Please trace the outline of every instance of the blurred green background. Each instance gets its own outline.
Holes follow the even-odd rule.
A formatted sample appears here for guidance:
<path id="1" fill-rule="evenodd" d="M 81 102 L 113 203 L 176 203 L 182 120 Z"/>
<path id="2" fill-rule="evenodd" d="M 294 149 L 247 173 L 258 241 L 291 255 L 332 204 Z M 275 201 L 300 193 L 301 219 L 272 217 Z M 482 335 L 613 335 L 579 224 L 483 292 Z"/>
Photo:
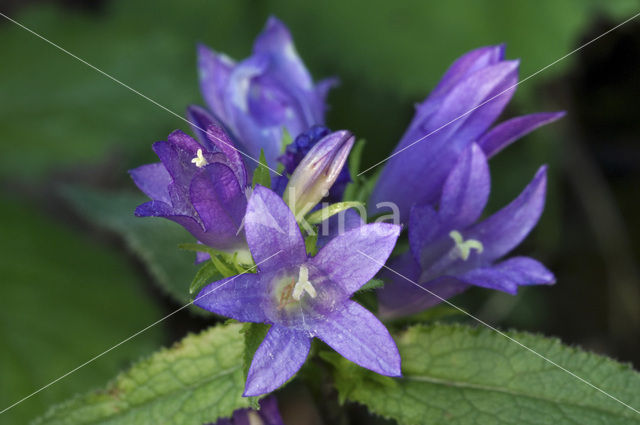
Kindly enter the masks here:
<path id="1" fill-rule="evenodd" d="M 140 199 L 125 170 L 155 160 L 149 146 L 176 128 L 187 130 L 185 123 L 8 21 L 0 17 L 0 410 L 6 407 L 180 306 L 188 297 L 187 288 L 194 269 L 190 255 L 178 251 L 174 243 L 190 240 L 188 235 L 168 222 L 135 220 L 132 209 Z M 2 0 L 0 11 L 181 115 L 189 103 L 200 103 L 195 65 L 195 43 L 201 41 L 238 59 L 248 55 L 253 39 L 271 13 L 290 26 L 299 52 L 316 79 L 336 75 L 342 82 L 329 96 L 328 124 L 333 128 L 348 128 L 367 141 L 364 166 L 375 164 L 389 153 L 412 117 L 413 105 L 424 98 L 453 59 L 477 46 L 506 42 L 508 58 L 521 58 L 522 79 L 640 11 L 639 1 L 551 0 L 535 1 L 350 1 L 300 2 L 292 0 L 242 1 L 167 0 L 39 1 Z M 546 212 L 536 231 L 519 250 L 543 260 L 559 277 L 556 287 L 526 288 L 516 297 L 474 289 L 456 302 L 492 324 L 561 336 L 563 341 L 640 365 L 640 279 L 637 266 L 640 253 L 640 154 L 637 100 L 640 96 L 640 17 L 522 84 L 504 116 L 547 110 L 567 109 L 567 118 L 529 136 L 492 160 L 493 191 L 490 207 L 494 211 L 517 194 L 542 162 L 551 165 L 550 185 Z M 0 424 L 26 423 L 53 403 L 100 385 L 133 360 L 208 324 L 208 319 L 193 311 L 183 311 L 0 416 Z"/>

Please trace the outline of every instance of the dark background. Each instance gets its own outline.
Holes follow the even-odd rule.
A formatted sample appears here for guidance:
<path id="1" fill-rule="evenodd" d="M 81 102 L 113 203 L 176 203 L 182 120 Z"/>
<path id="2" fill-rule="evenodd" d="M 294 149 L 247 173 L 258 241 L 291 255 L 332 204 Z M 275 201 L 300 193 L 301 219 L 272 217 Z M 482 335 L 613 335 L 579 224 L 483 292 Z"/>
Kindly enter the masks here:
<path id="1" fill-rule="evenodd" d="M 134 191 L 125 170 L 154 160 L 150 146 L 176 128 L 187 130 L 186 124 L 12 23 L 0 17 L 0 381 L 0 408 L 4 408 L 178 307 L 179 303 L 158 289 L 144 264 L 116 236 L 95 226 L 61 198 L 60 186 L 81 184 L 92 188 Z M 523 79 L 640 11 L 638 1 L 507 1 L 391 2 L 380 0 L 363 2 L 223 1 L 27 1 L 1 1 L 1 11 L 181 115 L 189 103 L 200 103 L 195 64 L 195 42 L 201 41 L 238 59 L 248 56 L 252 40 L 272 13 L 289 25 L 299 52 L 316 80 L 336 74 L 342 83 L 329 97 L 328 123 L 333 129 L 348 128 L 367 141 L 364 166 L 386 158 L 411 118 L 414 104 L 424 98 L 451 62 L 466 51 L 482 45 L 506 42 L 508 58 L 520 58 Z M 491 324 L 557 336 L 566 342 L 640 366 L 640 203 L 637 198 L 640 179 L 640 113 L 640 17 L 521 84 L 504 117 L 539 111 L 566 109 L 567 117 L 523 139 L 491 161 L 493 188 L 489 211 L 494 211 L 518 194 L 542 162 L 551 166 L 547 206 L 541 223 L 518 251 L 539 258 L 555 272 L 559 282 L 553 287 L 525 288 L 517 297 L 474 289 L 455 302 Z M 136 359 L 207 324 L 206 320 L 185 311 L 96 361 L 0 417 L 0 424 L 22 423 L 43 412 L 46 406 L 100 385 Z"/>

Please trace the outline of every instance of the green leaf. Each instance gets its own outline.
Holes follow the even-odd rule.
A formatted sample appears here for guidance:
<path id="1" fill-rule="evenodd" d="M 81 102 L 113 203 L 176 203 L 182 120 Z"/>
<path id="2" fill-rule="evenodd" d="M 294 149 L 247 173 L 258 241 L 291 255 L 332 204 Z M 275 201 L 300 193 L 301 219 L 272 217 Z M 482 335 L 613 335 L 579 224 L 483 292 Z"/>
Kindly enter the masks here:
<path id="1" fill-rule="evenodd" d="M 371 279 L 371 280 L 364 284 L 358 291 L 372 291 L 376 289 L 382 288 L 384 285 L 384 281 L 383 281 L 379 279 Z"/>
<path id="2" fill-rule="evenodd" d="M 350 208 L 360 207 L 364 207 L 363 202 L 353 202 L 340 202 L 332 204 L 320 210 L 316 211 L 309 215 L 306 219 L 308 223 L 313 225 L 318 224 L 330 217 L 340 212 Z"/>
<path id="3" fill-rule="evenodd" d="M 358 139 L 354 145 L 350 153 L 348 166 L 350 175 L 352 181 L 346 186 L 343 199 L 348 200 L 356 199 L 356 195 L 360 189 L 364 181 L 364 176 L 358 176 L 360 169 L 360 165 L 366 141 L 363 139 Z"/>
<path id="4" fill-rule="evenodd" d="M 317 232 L 306 236 L 304 240 L 305 242 L 305 246 L 307 254 L 311 256 L 315 256 L 318 250 L 317 247 L 318 234 Z"/>
<path id="5" fill-rule="evenodd" d="M 458 325 L 434 325 L 430 326 L 414 326 L 396 339 L 402 358 L 403 377 L 395 380 L 396 386 L 378 383 L 370 379 L 365 382 L 361 374 L 374 375 L 363 369 L 353 372 L 354 364 L 345 372 L 345 365 L 336 369 L 336 385 L 342 398 L 365 405 L 373 412 L 384 417 L 396 420 L 399 425 L 433 424 L 445 423 L 454 425 L 497 424 L 570 424 L 583 425 L 616 424 L 623 425 L 640 424 L 640 415 L 582 382 L 515 343 L 487 328 L 474 328 Z M 604 357 L 562 345 L 558 340 L 520 332 L 508 332 L 511 337 L 635 408 L 640 407 L 640 375 L 629 367 Z M 365 384 L 353 385 L 354 375 L 361 381 Z"/>
<path id="6" fill-rule="evenodd" d="M 286 150 L 286 147 L 293 142 L 293 138 L 291 134 L 289 132 L 286 127 L 283 126 L 282 129 L 281 149 L 280 154 L 284 154 Z"/>
<path id="7" fill-rule="evenodd" d="M 61 192 L 80 215 L 93 224 L 116 233 L 126 242 L 128 248 L 142 260 L 155 280 L 163 289 L 180 303 L 186 303 L 190 301 L 188 289 L 195 273 L 194 256 L 176 249 L 180 243 L 194 238 L 187 231 L 177 224 L 166 219 L 151 217 L 135 217 L 134 212 L 137 205 L 147 201 L 143 195 L 137 195 L 126 192 L 107 192 L 66 186 Z M 191 310 L 201 312 L 201 308 Z"/>
<path id="8" fill-rule="evenodd" d="M 165 349 L 136 364 L 127 371 L 119 375 L 102 390 L 77 397 L 53 408 L 33 424 L 62 425 L 106 424 L 113 425 L 155 425 L 159 423 L 176 424 L 199 424 L 216 422 L 218 418 L 230 416 L 234 410 L 250 406 L 249 400 L 242 397 L 245 381 L 243 374 L 243 360 L 244 340 L 241 333 L 242 324 L 230 324 L 213 327 L 197 335 L 190 335 L 169 349 Z"/>
<path id="9" fill-rule="evenodd" d="M 200 292 L 206 285 L 215 281 L 222 279 L 223 277 L 216 266 L 211 260 L 205 262 L 203 266 L 199 269 L 190 285 L 189 290 L 189 294 L 196 294 Z"/>
<path id="10" fill-rule="evenodd" d="M 107 249 L 95 240 L 90 239 L 23 204 L 0 195 L 0 269 L 0 411 L 99 354 L 162 317 L 162 312 L 156 306 L 154 297 L 146 290 L 137 272 L 129 260 L 116 251 Z M 43 413 L 48 405 L 60 402 L 78 392 L 88 391 L 116 374 L 122 366 L 152 352 L 164 338 L 162 326 L 156 326 L 0 415 L 0 424 L 23 424 Z"/>
<path id="11" fill-rule="evenodd" d="M 271 181 L 270 170 L 267 164 L 263 148 L 260 152 L 259 164 L 254 171 L 252 183 L 252 187 L 255 188 L 256 184 L 259 184 L 267 188 L 271 188 Z"/>

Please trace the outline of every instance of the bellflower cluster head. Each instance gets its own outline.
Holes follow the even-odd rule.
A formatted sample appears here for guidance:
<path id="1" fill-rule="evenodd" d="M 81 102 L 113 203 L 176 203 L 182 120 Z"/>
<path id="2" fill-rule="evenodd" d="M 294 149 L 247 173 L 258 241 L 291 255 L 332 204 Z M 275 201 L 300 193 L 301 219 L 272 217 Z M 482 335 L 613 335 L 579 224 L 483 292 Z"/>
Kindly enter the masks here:
<path id="1" fill-rule="evenodd" d="M 414 206 L 411 211 L 409 223 L 410 251 L 393 260 L 390 265 L 391 269 L 445 299 L 461 292 L 473 285 L 515 294 L 518 287 L 524 285 L 553 284 L 555 280 L 553 274 L 537 261 L 528 257 L 513 257 L 505 260 L 501 259 L 517 246 L 528 234 L 536 224 L 543 210 L 546 186 L 546 167 L 541 167 L 533 179 L 520 195 L 507 206 L 484 220 L 478 221 L 486 204 L 490 190 L 490 178 L 486 156 L 481 147 L 474 143 L 463 152 L 445 182 L 437 211 L 430 204 Z M 391 317 L 415 313 L 438 303 L 442 300 L 419 288 L 396 274 L 386 273 L 389 282 L 379 292 L 380 311 L 383 316 Z"/>
<path id="2" fill-rule="evenodd" d="M 343 175 L 346 162 L 356 138 L 348 131 L 342 130 L 327 134 L 309 149 L 293 172 L 283 193 L 283 198 L 297 217 L 302 217 L 324 198 L 328 197 L 335 182 Z"/>
<path id="3" fill-rule="evenodd" d="M 249 408 L 239 409 L 234 412 L 231 418 L 219 419 L 216 423 L 210 425 L 285 425 L 278 409 L 277 401 L 274 396 L 269 396 L 259 401 L 260 410 L 256 410 Z"/>
<path id="4" fill-rule="evenodd" d="M 209 311 L 244 322 L 267 323 L 271 326 L 264 340 L 257 350 L 249 370 L 244 396 L 256 396 L 273 391 L 293 376 L 305 361 L 309 351 L 312 338 L 318 337 L 347 359 L 378 373 L 390 376 L 400 376 L 400 357 L 395 343 L 382 323 L 370 312 L 348 298 L 376 274 L 389 256 L 400 232 L 399 226 L 383 223 L 364 225 L 332 238 L 314 257 L 309 258 L 306 252 L 304 240 L 293 213 L 275 192 L 258 185 L 254 190 L 248 204 L 245 220 L 247 242 L 257 266 L 257 274 L 242 274 L 212 283 L 203 289 L 196 299 L 195 304 Z"/>
<path id="5" fill-rule="evenodd" d="M 315 124 L 324 124 L 325 101 L 328 90 L 336 83 L 333 79 L 321 81 L 316 86 L 294 47 L 290 31 L 278 19 L 270 17 L 265 28 L 255 41 L 252 55 L 239 63 L 202 45 L 198 46 L 198 66 L 201 92 L 212 116 L 201 108 L 191 107 L 188 114 L 195 124 L 203 128 L 200 119 L 205 123 L 215 119 L 224 125 L 250 156 L 257 158 L 263 149 L 269 166 L 274 166 L 281 151 L 281 143 L 284 127 L 294 137 Z"/>
<path id="6" fill-rule="evenodd" d="M 537 113 L 508 120 L 490 129 L 513 95 L 518 79 L 518 61 L 504 59 L 504 45 L 479 48 L 464 55 L 454 62 L 426 100 L 417 106 L 416 114 L 383 170 L 369 200 L 370 209 L 380 202 L 394 202 L 400 211 L 400 219 L 406 223 L 412 205 L 434 204 L 440 195 L 443 183 L 455 165 L 460 153 L 475 142 L 489 158 L 511 143 L 542 125 L 549 123 L 563 116 L 563 112 Z"/>
<path id="7" fill-rule="evenodd" d="M 152 200 L 137 207 L 135 214 L 140 217 L 164 217 L 180 224 L 202 243 L 217 249 L 229 252 L 248 253 L 244 233 L 239 230 L 246 210 L 248 187 L 247 172 L 239 152 L 233 146 L 232 142 L 221 128 L 214 126 L 207 127 L 205 143 L 200 143 L 186 134 L 178 130 L 169 135 L 167 141 L 156 142 L 152 147 L 162 162 L 142 166 L 130 171 L 131 176 L 138 187 Z"/>

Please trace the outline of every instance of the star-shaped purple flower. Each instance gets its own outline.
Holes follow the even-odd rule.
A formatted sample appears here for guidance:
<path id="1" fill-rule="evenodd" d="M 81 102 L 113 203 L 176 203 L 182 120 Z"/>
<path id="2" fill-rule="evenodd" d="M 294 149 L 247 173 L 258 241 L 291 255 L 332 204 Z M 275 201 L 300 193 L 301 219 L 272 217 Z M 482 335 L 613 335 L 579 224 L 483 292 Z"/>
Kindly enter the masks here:
<path id="1" fill-rule="evenodd" d="M 400 232 L 399 226 L 383 223 L 364 225 L 337 236 L 330 241 L 313 257 L 307 257 L 304 241 L 294 216 L 282 199 L 269 189 L 257 185 L 248 204 L 245 220 L 245 228 L 248 245 L 258 268 L 257 274 L 243 274 L 212 283 L 203 289 L 196 299 L 195 304 L 209 311 L 244 322 L 265 323 L 272 325 L 265 339 L 257 350 L 249 370 L 244 396 L 256 396 L 273 391 L 294 375 L 304 363 L 310 348 L 311 338 L 318 337 L 346 358 L 377 373 L 390 376 L 400 376 L 400 357 L 395 343 L 382 323 L 370 312 L 348 298 L 376 274 L 389 256 Z"/>
<path id="2" fill-rule="evenodd" d="M 211 114 L 199 107 L 189 107 L 188 114 L 190 121 L 203 128 L 214 119 L 225 126 L 249 155 L 257 159 L 263 149 L 269 166 L 275 167 L 277 158 L 281 152 L 282 129 L 286 128 L 293 138 L 315 124 L 324 124 L 325 99 L 329 89 L 337 83 L 335 79 L 324 80 L 315 85 L 308 71 L 296 51 L 290 32 L 284 24 L 274 17 L 270 17 L 263 32 L 257 37 L 250 57 L 238 63 L 226 56 L 215 52 L 203 45 L 198 45 L 198 66 L 201 91 Z"/>
<path id="3" fill-rule="evenodd" d="M 518 78 L 519 60 L 505 60 L 505 45 L 478 48 L 464 55 L 455 61 L 426 100 L 417 106 L 416 114 L 383 170 L 369 200 L 370 215 L 382 212 L 375 206 L 382 202 L 394 202 L 399 209 L 401 222 L 407 222 L 412 205 L 434 204 L 440 196 L 443 183 L 455 165 L 460 154 L 475 141 L 489 158 L 530 132 L 563 116 L 565 112 L 536 113 L 507 120 L 490 129 L 513 95 Z"/>
<path id="4" fill-rule="evenodd" d="M 175 221 L 184 227 L 201 242 L 214 248 L 230 252 L 248 253 L 244 233 L 240 230 L 247 204 L 247 173 L 240 154 L 233 146 L 232 142 L 220 127 L 209 126 L 203 145 L 178 129 L 169 135 L 167 141 L 156 142 L 152 147 L 162 162 L 141 166 L 129 172 L 138 187 L 152 200 L 137 207 L 135 214 L 140 217 L 162 217 Z"/>
<path id="5" fill-rule="evenodd" d="M 486 204 L 490 190 L 490 178 L 487 160 L 482 148 L 477 144 L 472 144 L 462 154 L 444 184 L 437 212 L 431 205 L 414 206 L 411 211 L 409 226 L 410 251 L 392 261 L 384 275 L 388 282 L 379 292 L 380 313 L 386 317 L 400 316 L 417 312 L 439 303 L 441 299 L 418 288 L 396 273 L 400 274 L 445 299 L 461 292 L 473 285 L 515 294 L 518 287 L 523 285 L 554 284 L 555 276 L 539 262 L 529 257 L 514 257 L 504 260 L 500 260 L 518 245 L 535 226 L 544 208 L 546 181 L 546 167 L 541 167 L 531 182 L 517 198 L 501 210 L 484 220 L 477 222 Z"/>

